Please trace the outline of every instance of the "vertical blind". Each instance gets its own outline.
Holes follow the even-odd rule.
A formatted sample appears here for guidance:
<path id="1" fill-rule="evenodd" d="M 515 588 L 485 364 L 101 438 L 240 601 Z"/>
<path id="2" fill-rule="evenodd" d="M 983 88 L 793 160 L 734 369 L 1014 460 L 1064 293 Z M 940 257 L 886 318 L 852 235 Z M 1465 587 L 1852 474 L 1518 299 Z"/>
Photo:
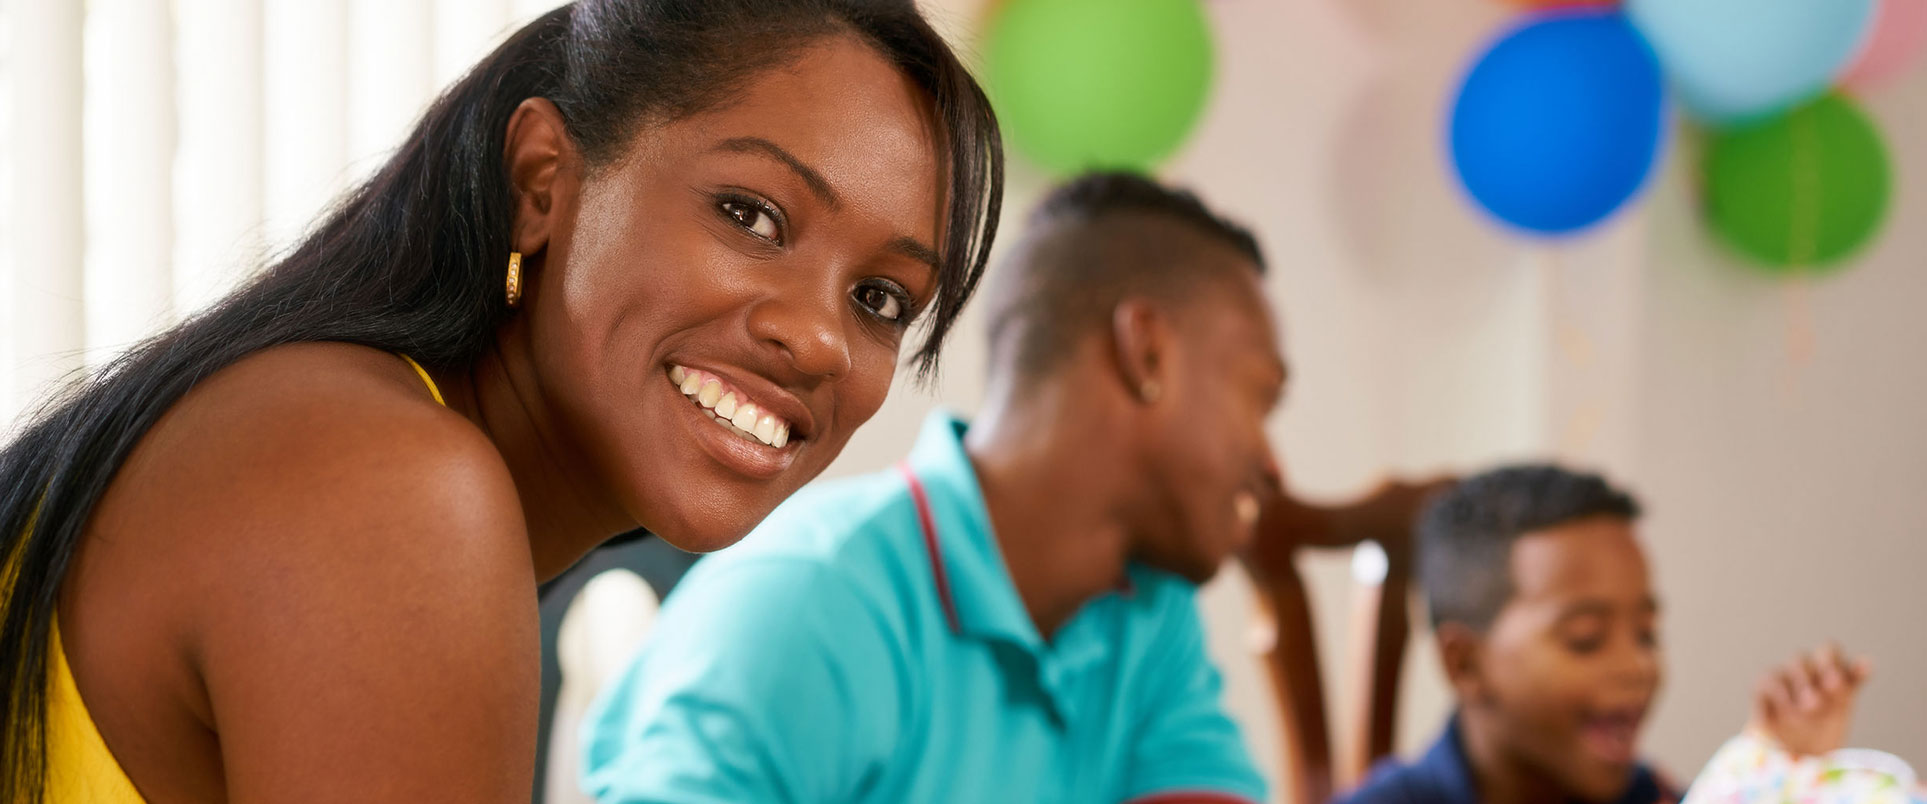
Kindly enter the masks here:
<path id="1" fill-rule="evenodd" d="M 555 6 L 561 0 L 0 0 L 0 166 L 0 375 L 0 438 L 62 380 L 208 304 L 288 244 L 339 194 L 380 164 L 433 96 L 522 23 Z"/>

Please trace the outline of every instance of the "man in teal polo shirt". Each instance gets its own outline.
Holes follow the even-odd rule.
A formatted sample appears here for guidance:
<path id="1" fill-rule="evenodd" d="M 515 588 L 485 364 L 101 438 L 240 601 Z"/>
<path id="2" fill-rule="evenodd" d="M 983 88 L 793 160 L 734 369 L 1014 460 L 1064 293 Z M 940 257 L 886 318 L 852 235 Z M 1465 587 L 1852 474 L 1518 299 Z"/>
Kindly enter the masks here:
<path id="1" fill-rule="evenodd" d="M 1266 792 L 1235 726 L 1220 707 L 1220 678 L 1207 657 L 1193 590 L 1252 536 L 1261 499 L 1279 483 L 1262 424 L 1283 393 L 1285 370 L 1261 284 L 1263 262 L 1252 235 L 1206 210 L 1195 198 L 1129 175 L 1097 174 L 1058 189 L 1034 214 L 1030 234 L 1002 264 L 991 319 L 991 367 L 984 413 L 972 425 L 944 413 L 931 416 L 906 462 L 888 472 L 813 486 L 782 506 L 742 544 L 701 562 L 671 595 L 644 650 L 601 697 L 585 729 L 584 787 L 606 804 L 721 802 L 1049 802 L 1056 804 L 1259 802 Z"/>

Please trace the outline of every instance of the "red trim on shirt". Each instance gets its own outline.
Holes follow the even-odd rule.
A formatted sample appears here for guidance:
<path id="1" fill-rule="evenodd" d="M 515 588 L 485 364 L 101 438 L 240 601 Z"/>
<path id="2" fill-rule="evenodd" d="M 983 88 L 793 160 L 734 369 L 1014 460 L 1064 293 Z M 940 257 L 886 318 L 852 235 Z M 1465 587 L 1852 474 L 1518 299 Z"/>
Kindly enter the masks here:
<path id="1" fill-rule="evenodd" d="M 1128 800 L 1125 804 L 1258 804 L 1257 802 L 1239 795 L 1207 790 L 1178 790 L 1159 792 Z"/>
<path id="2" fill-rule="evenodd" d="M 915 472 L 906 461 L 897 466 L 904 477 L 916 507 L 920 526 L 931 564 L 934 583 L 948 622 L 953 632 L 960 633 L 961 629 L 955 603 L 950 591 L 946 572 L 943 566 L 935 521 L 924 489 Z"/>

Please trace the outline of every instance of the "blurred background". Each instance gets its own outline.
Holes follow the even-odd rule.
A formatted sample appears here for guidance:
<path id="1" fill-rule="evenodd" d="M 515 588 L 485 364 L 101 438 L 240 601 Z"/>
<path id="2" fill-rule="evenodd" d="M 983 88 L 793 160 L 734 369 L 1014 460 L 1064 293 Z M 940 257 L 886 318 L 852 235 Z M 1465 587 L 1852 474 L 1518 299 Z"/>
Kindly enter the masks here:
<path id="1" fill-rule="evenodd" d="M 1927 0 L 1667 0 L 1549 11 L 1500 0 L 924 0 L 923 4 L 991 82 L 1014 151 L 1003 241 L 1021 235 L 1021 213 L 1061 171 L 1089 160 L 1145 167 L 1255 228 L 1272 263 L 1268 287 L 1282 314 L 1294 385 L 1271 430 L 1295 490 L 1311 499 L 1344 499 L 1388 476 L 1472 471 L 1498 460 L 1545 456 L 1602 470 L 1640 492 L 1650 511 L 1643 527 L 1663 597 L 1669 682 L 1644 744 L 1661 766 L 1688 778 L 1743 721 L 1753 680 L 1797 649 L 1835 638 L 1876 661 L 1852 739 L 1927 764 L 1927 556 L 1927 315 L 1927 67 L 1907 58 L 1927 39 Z M 198 309 L 290 242 L 323 206 L 376 166 L 435 92 L 550 0 L 3 0 L 0 16 L 0 422 L 10 429 L 53 382 Z M 1231 567 L 1206 590 L 1204 609 L 1232 708 L 1283 801 L 1277 712 L 1253 651 L 1254 599 L 1243 573 Z M 930 408 L 975 409 L 984 359 L 980 318 L 967 314 L 934 385 L 901 383 L 830 474 L 874 471 L 901 457 Z M 1353 687 L 1344 645 L 1354 555 L 1306 557 L 1329 691 Z M 1431 741 L 1450 704 L 1424 632 L 1415 635 L 1401 684 L 1398 748 L 1409 755 Z"/>

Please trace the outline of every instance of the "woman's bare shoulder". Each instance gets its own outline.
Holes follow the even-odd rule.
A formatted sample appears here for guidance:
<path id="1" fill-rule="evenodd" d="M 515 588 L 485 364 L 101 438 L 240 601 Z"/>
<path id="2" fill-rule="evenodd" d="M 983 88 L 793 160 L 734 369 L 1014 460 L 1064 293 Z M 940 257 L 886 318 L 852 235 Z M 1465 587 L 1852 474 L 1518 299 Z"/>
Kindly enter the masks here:
<path id="1" fill-rule="evenodd" d="M 320 551 L 330 561 L 402 562 L 479 551 L 505 560 L 526 561 L 526 535 L 516 491 L 504 462 L 485 433 L 462 416 L 436 403 L 411 366 L 393 354 L 347 344 L 298 344 L 263 351 L 210 376 L 181 399 L 138 444 L 102 500 L 89 529 L 148 543 L 150 560 L 184 562 L 183 571 L 226 571 L 228 562 L 270 562 Z"/>
<path id="2" fill-rule="evenodd" d="M 488 787 L 499 780 L 463 779 L 476 768 L 514 767 L 533 731 L 536 647 L 535 583 L 521 507 L 508 469 L 484 431 L 436 402 L 408 363 L 383 351 L 336 344 L 313 344 L 265 350 L 211 376 L 176 404 L 138 445 L 95 510 L 62 596 L 63 625 L 82 691 L 178 699 L 197 726 L 219 734 L 230 797 L 291 783 L 360 794 L 362 786 L 425 782 Z M 140 730 L 105 716 L 100 724 L 109 737 Z M 189 684 L 155 687 L 177 662 Z M 369 772 L 346 779 L 327 768 L 362 767 Z"/>

